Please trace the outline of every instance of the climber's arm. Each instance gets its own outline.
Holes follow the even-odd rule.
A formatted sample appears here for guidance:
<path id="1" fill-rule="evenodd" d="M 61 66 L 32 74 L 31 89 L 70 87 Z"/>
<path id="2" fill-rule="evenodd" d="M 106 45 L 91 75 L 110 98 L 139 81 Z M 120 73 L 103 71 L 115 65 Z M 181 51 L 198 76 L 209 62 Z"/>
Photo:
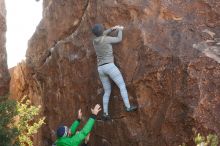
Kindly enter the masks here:
<path id="1" fill-rule="evenodd" d="M 107 35 L 114 30 L 111 28 L 106 30 L 103 32 L 103 35 Z"/>
<path id="2" fill-rule="evenodd" d="M 80 122 L 82 118 L 82 112 L 80 108 L 78 111 L 78 120 L 74 121 L 74 122 L 71 126 L 70 128 L 72 136 L 73 135 L 74 135 L 78 126 L 79 126 Z"/>
<path id="3" fill-rule="evenodd" d="M 89 119 L 86 124 L 81 131 L 76 134 L 75 135 L 71 137 L 71 141 L 75 141 L 73 142 L 78 145 L 82 143 L 82 142 L 87 136 L 91 131 L 94 125 L 96 117 L 95 115 L 92 115 Z"/>
<path id="4" fill-rule="evenodd" d="M 75 134 L 76 130 L 80 123 L 80 120 L 79 119 L 75 121 L 74 122 L 71 126 L 70 129 L 72 134 Z"/>
<path id="5" fill-rule="evenodd" d="M 90 118 L 89 119 L 86 124 L 81 131 L 72 137 L 70 138 L 73 140 L 74 140 L 76 145 L 79 145 L 87 136 L 91 131 L 95 122 L 95 121 L 97 114 L 101 111 L 101 107 L 98 103 L 93 109 L 91 109 L 92 114 Z"/>
<path id="6" fill-rule="evenodd" d="M 111 37 L 109 36 L 105 37 L 106 44 L 107 43 L 117 43 L 122 41 L 122 31 L 120 28 L 118 31 L 118 35 L 115 37 Z"/>

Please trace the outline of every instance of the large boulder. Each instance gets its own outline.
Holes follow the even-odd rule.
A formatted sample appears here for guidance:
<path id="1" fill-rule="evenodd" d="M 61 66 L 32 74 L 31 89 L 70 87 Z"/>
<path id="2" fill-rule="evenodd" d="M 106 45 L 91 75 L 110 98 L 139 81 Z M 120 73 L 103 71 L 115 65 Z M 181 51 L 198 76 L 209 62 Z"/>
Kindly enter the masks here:
<path id="1" fill-rule="evenodd" d="M 6 95 L 8 93 L 9 89 L 9 85 L 10 77 L 7 64 L 7 56 L 5 44 L 6 42 L 6 36 L 5 38 L 6 32 L 6 13 L 5 4 L 4 0 L 0 0 L 0 96 Z"/>
<path id="2" fill-rule="evenodd" d="M 26 56 L 27 60 L 16 67 L 12 73 L 11 92 L 12 96 L 20 98 L 24 95 L 28 95 L 35 104 L 41 104 L 43 108 L 42 114 L 46 117 L 46 124 L 35 137 L 35 145 L 42 146 L 51 145 L 55 138 L 55 129 L 62 124 L 70 125 L 76 116 L 77 110 L 81 107 L 86 119 L 90 114 L 90 108 L 97 103 L 102 103 L 103 90 L 98 75 L 96 63 L 96 57 L 92 43 L 91 27 L 96 23 L 103 23 L 106 28 L 119 24 L 124 26 L 123 41 L 114 46 L 115 62 L 120 69 L 125 79 L 129 94 L 130 101 L 139 106 L 138 112 L 126 113 L 117 87 L 113 84 L 114 88 L 110 101 L 110 113 L 113 119 L 108 122 L 101 121 L 99 116 L 92 133 L 90 145 L 97 146 L 165 146 L 176 146 L 182 144 L 193 145 L 194 130 L 203 134 L 215 133 L 220 137 L 220 63 L 220 20 L 220 3 L 213 0 L 209 1 L 203 0 L 199 1 L 161 0 L 154 1 L 138 0 L 114 0 L 78 1 L 68 0 L 64 1 L 54 0 L 44 0 L 43 18 L 34 34 L 30 40 Z"/>

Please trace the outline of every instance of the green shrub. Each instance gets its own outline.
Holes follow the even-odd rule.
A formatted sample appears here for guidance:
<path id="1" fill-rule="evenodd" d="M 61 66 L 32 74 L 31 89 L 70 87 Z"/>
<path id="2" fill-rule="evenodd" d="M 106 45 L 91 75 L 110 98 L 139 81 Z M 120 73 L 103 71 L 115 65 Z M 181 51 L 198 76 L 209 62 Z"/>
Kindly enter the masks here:
<path id="1" fill-rule="evenodd" d="M 194 140 L 194 141 L 196 145 L 197 146 L 218 146 L 219 141 L 217 135 L 213 134 L 210 134 L 206 137 L 203 136 L 199 133 L 197 133 L 193 140 Z M 184 143 L 181 145 L 179 146 L 186 146 L 186 144 Z"/>
<path id="2" fill-rule="evenodd" d="M 37 133 L 37 131 L 44 123 L 45 118 L 43 117 L 39 117 L 41 107 L 39 106 L 35 106 L 31 105 L 30 99 L 29 101 L 26 96 L 19 102 L 11 99 L 8 99 L 8 96 L 0 96 L 0 145 L 3 146 L 27 146 L 25 145 L 31 146 L 33 145 L 32 138 L 35 133 Z"/>
<path id="3" fill-rule="evenodd" d="M 18 115 L 17 114 L 16 105 L 16 101 L 10 99 L 9 100 L 7 96 L 0 96 L 0 144 L 3 146 L 14 146 L 19 144 L 14 140 L 18 136 L 18 132 L 17 128 L 13 126 L 14 120 L 14 116 Z"/>
<path id="4" fill-rule="evenodd" d="M 41 106 L 36 107 L 36 106 L 31 105 L 30 99 L 29 101 L 26 96 L 19 102 L 17 102 L 18 120 L 19 121 L 15 124 L 19 132 L 19 137 L 18 135 L 19 142 L 21 146 L 26 146 L 27 143 L 30 146 L 34 145 L 33 144 L 32 140 L 32 136 L 37 133 L 37 130 L 44 124 L 45 117 L 37 118 L 40 112 Z"/>
<path id="5" fill-rule="evenodd" d="M 200 135 L 200 134 L 199 132 L 195 138 L 194 137 L 194 142 L 198 145 L 202 145 L 203 144 L 205 146 L 218 146 L 218 139 L 217 135 L 213 134 L 209 134 L 205 139 L 205 137 Z"/>

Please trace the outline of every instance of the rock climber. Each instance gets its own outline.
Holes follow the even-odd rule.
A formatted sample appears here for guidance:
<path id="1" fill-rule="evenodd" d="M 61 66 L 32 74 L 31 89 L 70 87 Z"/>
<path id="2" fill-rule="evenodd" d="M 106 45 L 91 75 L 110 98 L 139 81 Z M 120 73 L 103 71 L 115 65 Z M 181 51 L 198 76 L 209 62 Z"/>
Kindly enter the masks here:
<path id="1" fill-rule="evenodd" d="M 95 122 L 97 114 L 101 111 L 101 107 L 98 103 L 93 109 L 91 109 L 92 114 L 89 119 L 85 125 L 82 130 L 76 133 L 76 130 L 79 125 L 82 118 L 82 113 L 80 109 L 78 112 L 78 119 L 75 121 L 73 123 L 70 128 L 70 129 L 66 126 L 60 126 L 57 130 L 56 135 L 57 133 L 57 139 L 54 145 L 59 146 L 80 146 L 78 145 L 82 144 L 83 140 L 85 140 L 84 146 L 85 146 L 88 141 L 89 137 L 89 134 L 91 131 Z"/>
<path id="2" fill-rule="evenodd" d="M 114 58 L 113 53 L 112 44 L 122 41 L 122 30 L 125 28 L 122 26 L 115 26 L 111 28 L 104 31 L 104 28 L 102 24 L 95 24 L 92 29 L 92 31 L 95 36 L 93 40 L 93 45 L 95 49 L 97 57 L 98 73 L 104 89 L 103 102 L 103 112 L 102 119 L 105 120 L 110 120 L 111 118 L 108 112 L 108 105 L 111 92 L 111 87 L 110 78 L 114 81 L 119 88 L 120 89 L 120 93 L 123 99 L 126 109 L 127 112 L 131 112 L 136 110 L 137 106 L 133 105 L 130 105 L 130 104 L 126 87 L 124 80 L 121 73 L 117 67 L 114 63 Z M 116 30 L 118 33 L 116 37 L 108 36 L 109 33 Z"/>

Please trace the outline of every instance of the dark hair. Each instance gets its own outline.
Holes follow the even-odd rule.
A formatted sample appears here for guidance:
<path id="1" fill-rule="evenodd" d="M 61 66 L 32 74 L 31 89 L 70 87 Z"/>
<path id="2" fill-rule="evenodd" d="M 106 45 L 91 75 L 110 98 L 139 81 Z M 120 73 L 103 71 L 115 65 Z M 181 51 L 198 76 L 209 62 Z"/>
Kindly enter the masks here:
<path id="1" fill-rule="evenodd" d="M 103 29 L 104 29 L 102 24 L 95 24 L 92 29 L 93 34 L 98 37 L 102 35 L 103 33 Z"/>

